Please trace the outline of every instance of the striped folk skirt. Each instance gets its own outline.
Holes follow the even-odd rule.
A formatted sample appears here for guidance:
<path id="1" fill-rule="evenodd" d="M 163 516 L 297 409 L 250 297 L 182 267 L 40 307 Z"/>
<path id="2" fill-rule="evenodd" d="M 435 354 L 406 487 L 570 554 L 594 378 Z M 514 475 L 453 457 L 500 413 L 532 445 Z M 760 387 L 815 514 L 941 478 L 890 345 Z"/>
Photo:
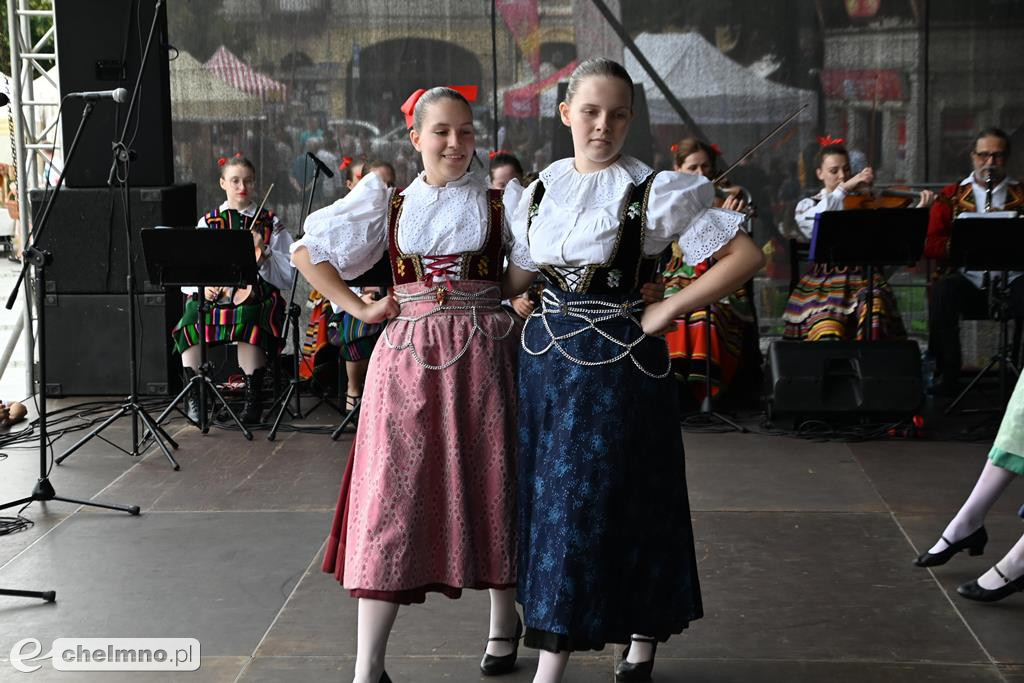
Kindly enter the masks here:
<path id="1" fill-rule="evenodd" d="M 388 324 L 370 358 L 358 428 L 321 569 L 334 575 L 353 596 L 407 604 L 423 602 L 430 591 L 458 598 L 464 588 L 507 588 L 515 585 L 515 370 L 517 331 L 515 320 L 500 307 L 500 296 L 494 283 L 457 280 L 444 305 L 439 305 L 433 288 L 420 283 L 396 286 L 402 314 Z M 463 296 L 479 297 L 468 305 Z"/>
<path id="2" fill-rule="evenodd" d="M 206 313 L 206 343 L 210 346 L 234 342 L 242 342 L 261 347 L 268 353 L 276 351 L 283 347 L 282 331 L 286 304 L 278 289 L 262 279 L 254 287 L 254 292 L 249 301 L 240 305 L 210 305 Z M 179 354 L 200 342 L 199 300 L 193 295 L 186 303 L 184 313 L 172 332 L 176 350 Z"/>
<path id="3" fill-rule="evenodd" d="M 869 338 L 867 331 L 867 306 L 868 282 L 865 270 L 861 268 L 832 267 L 822 264 L 814 264 L 808 273 L 803 276 L 790 296 L 783 315 L 785 339 L 810 341 L 833 340 L 865 340 Z M 876 273 L 874 277 L 872 316 L 870 340 L 890 340 L 906 338 L 906 332 L 892 289 L 883 277 Z"/>

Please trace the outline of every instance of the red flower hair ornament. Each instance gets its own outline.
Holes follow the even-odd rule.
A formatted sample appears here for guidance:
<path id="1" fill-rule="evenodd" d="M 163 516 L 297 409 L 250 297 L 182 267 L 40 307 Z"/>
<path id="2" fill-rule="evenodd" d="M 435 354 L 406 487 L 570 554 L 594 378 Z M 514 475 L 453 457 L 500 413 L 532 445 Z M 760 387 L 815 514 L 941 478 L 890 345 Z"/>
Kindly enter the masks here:
<path id="1" fill-rule="evenodd" d="M 818 142 L 821 147 L 825 147 L 831 145 L 840 145 L 845 142 L 845 138 L 834 138 L 829 135 L 817 137 Z"/>

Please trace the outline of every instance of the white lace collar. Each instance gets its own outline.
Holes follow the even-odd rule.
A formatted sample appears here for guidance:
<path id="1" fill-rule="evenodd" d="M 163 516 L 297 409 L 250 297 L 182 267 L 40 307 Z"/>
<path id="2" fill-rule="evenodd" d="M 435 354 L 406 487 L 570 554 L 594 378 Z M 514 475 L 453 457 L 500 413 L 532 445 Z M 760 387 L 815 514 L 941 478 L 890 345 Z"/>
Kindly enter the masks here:
<path id="1" fill-rule="evenodd" d="M 243 209 L 239 210 L 239 213 L 250 217 L 254 215 L 256 208 L 255 202 L 250 202 L 248 206 Z M 225 201 L 221 203 L 218 211 L 223 213 L 223 211 L 231 208 L 229 201 Z"/>
<path id="2" fill-rule="evenodd" d="M 417 177 L 400 193 L 403 197 L 414 198 L 425 203 L 432 203 L 442 196 L 442 193 L 453 194 L 465 194 L 487 189 L 487 184 L 481 176 L 470 170 L 461 177 L 442 186 L 436 186 L 428 184 L 425 179 L 426 171 L 421 171 Z"/>
<path id="3" fill-rule="evenodd" d="M 972 172 L 960 184 L 961 186 L 970 184 L 983 189 L 986 187 L 984 183 L 977 182 Z M 997 192 L 1005 186 L 1008 185 L 1017 185 L 1016 181 L 1008 176 L 1006 176 L 999 184 L 994 186 L 993 191 Z"/>
<path id="4" fill-rule="evenodd" d="M 554 162 L 542 171 L 539 176 L 545 187 L 545 196 L 551 195 L 558 204 L 566 207 L 605 206 L 613 202 L 620 201 L 630 186 L 640 184 L 653 173 L 653 169 L 633 157 L 621 156 L 618 160 L 604 169 L 595 172 L 581 173 L 575 169 L 573 157 Z"/>

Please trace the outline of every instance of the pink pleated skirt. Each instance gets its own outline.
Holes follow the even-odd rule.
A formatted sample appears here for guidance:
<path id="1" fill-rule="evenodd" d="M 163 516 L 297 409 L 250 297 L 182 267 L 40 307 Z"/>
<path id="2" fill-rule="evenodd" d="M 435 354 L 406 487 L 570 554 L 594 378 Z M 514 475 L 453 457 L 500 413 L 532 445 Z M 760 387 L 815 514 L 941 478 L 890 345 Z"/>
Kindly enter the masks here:
<path id="1" fill-rule="evenodd" d="M 507 588 L 515 584 L 514 492 L 515 488 L 515 366 L 519 327 L 496 303 L 496 292 L 487 305 L 462 302 L 449 295 L 442 311 L 423 316 L 439 307 L 437 299 L 402 303 L 401 318 L 391 321 L 375 348 L 369 364 L 359 420 L 322 566 L 323 570 L 334 575 L 353 596 L 408 604 L 423 602 L 428 591 L 458 597 L 463 588 Z M 453 282 L 456 292 L 479 294 L 495 284 L 476 281 Z M 432 291 L 436 288 L 419 283 L 396 286 L 399 299 Z M 472 310 L 450 310 L 462 306 Z"/>

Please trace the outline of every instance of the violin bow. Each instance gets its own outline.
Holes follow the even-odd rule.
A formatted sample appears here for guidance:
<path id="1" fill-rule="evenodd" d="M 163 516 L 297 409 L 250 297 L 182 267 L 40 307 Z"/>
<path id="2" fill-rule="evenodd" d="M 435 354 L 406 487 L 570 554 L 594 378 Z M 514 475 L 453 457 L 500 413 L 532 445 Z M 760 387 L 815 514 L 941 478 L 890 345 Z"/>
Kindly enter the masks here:
<path id="1" fill-rule="evenodd" d="M 730 172 L 743 161 L 782 130 L 804 110 L 810 105 L 806 103 L 801 106 L 760 140 L 751 147 L 724 171 L 717 176 L 712 182 L 716 183 L 720 181 Z"/>
<path id="2" fill-rule="evenodd" d="M 250 232 L 255 227 L 258 217 L 264 206 L 270 194 L 274 187 L 274 183 L 271 183 L 268 188 L 261 202 L 253 215 L 253 221 L 250 227 Z M 232 302 L 235 295 L 240 288 L 237 286 L 233 286 L 231 290 L 230 299 Z"/>

